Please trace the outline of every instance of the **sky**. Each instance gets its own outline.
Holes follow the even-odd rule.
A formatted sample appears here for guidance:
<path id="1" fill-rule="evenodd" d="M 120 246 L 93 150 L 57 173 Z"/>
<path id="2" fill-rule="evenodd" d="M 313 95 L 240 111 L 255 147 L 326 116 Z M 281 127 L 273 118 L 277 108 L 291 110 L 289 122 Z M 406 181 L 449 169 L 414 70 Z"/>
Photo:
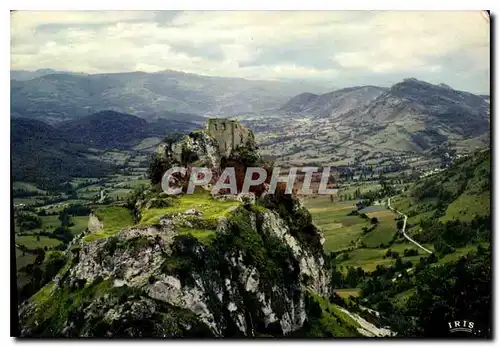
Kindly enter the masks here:
<path id="1" fill-rule="evenodd" d="M 57 70 L 91 73 L 125 72 L 134 71 L 156 72 L 169 69 L 205 75 L 270 80 L 301 80 L 339 88 L 360 85 L 388 86 L 410 77 L 434 83 L 444 83 L 456 89 L 489 95 L 490 75 L 490 30 L 488 17 L 478 11 L 444 11 L 440 12 L 410 11 L 267 11 L 96 11 L 50 12 L 16 11 L 11 14 L 11 69 L 35 70 L 49 68 Z"/>

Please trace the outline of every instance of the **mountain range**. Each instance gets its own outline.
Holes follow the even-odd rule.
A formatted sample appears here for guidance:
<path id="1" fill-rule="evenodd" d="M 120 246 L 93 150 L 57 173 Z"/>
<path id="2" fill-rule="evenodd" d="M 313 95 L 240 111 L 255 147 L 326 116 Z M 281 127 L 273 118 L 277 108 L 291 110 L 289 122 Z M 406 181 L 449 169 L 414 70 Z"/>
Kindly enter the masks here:
<path id="1" fill-rule="evenodd" d="M 387 88 L 372 86 L 363 86 L 361 87 L 353 87 L 336 90 L 331 92 L 319 95 L 311 93 L 303 93 L 294 97 L 281 107 L 280 111 L 284 112 L 291 115 L 313 115 L 317 117 L 328 117 L 335 118 L 352 110 L 367 105 L 387 90 Z"/>
<path id="2" fill-rule="evenodd" d="M 13 135 L 14 164 L 26 167 L 24 157 L 43 152 L 39 157 L 56 156 L 49 162 L 59 162 L 73 152 L 79 157 L 82 152 L 79 147 L 74 151 L 74 145 L 104 150 L 112 148 L 130 149 L 141 140 L 150 137 L 163 137 L 170 132 L 187 132 L 201 126 L 207 115 L 239 119 L 252 129 L 263 154 L 288 164 L 315 163 L 325 165 L 379 165 L 389 158 L 388 165 L 428 165 L 427 159 L 435 156 L 435 148 L 450 148 L 463 152 L 488 146 L 490 135 L 490 101 L 488 95 L 478 95 L 456 90 L 444 84 L 435 85 L 412 78 L 406 79 L 388 88 L 369 85 L 339 89 L 325 93 L 318 93 L 308 85 L 289 82 L 259 81 L 203 76 L 173 71 L 150 73 L 141 72 L 92 75 L 45 70 L 31 72 L 11 71 L 11 111 Z M 37 123 L 30 124 L 29 119 L 44 121 L 43 126 Z M 33 129 L 48 134 L 33 136 Z M 49 139 L 49 143 L 39 146 L 41 139 Z"/>
<path id="3" fill-rule="evenodd" d="M 188 132 L 196 128 L 196 124 L 189 121 L 161 119 L 150 122 L 135 116 L 108 110 L 77 119 L 51 125 L 35 119 L 23 118 L 12 118 L 11 123 L 11 141 L 13 178 L 17 181 L 35 182 L 44 187 L 52 187 L 73 177 L 100 177 L 109 173 L 113 166 L 96 159 L 96 151 L 103 150 L 130 150 L 142 140 L 152 137 L 161 138 L 172 132 Z"/>
<path id="4" fill-rule="evenodd" d="M 52 123 L 83 117 L 104 110 L 110 110 L 132 114 L 149 120 L 158 118 L 175 119 L 182 113 L 182 119 L 202 122 L 201 116 L 215 115 L 222 116 L 232 116 L 242 114 L 251 114 L 276 109 L 294 95 L 309 89 L 323 90 L 325 88 L 306 83 L 250 80 L 239 78 L 228 78 L 204 76 L 168 70 L 154 73 L 139 72 L 99 74 L 80 74 L 59 72 L 50 70 L 39 70 L 35 72 L 11 71 L 11 113 L 13 117 L 37 118 Z"/>
<path id="5" fill-rule="evenodd" d="M 421 154 L 445 143 L 464 151 L 489 145 L 490 113 L 490 105 L 489 96 L 472 94 L 467 92 L 455 90 L 444 84 L 436 85 L 415 79 L 409 78 L 388 88 L 372 86 L 361 86 L 342 89 L 324 94 L 301 93 L 282 105 L 278 112 L 281 116 L 268 120 L 264 117 L 247 121 L 248 125 L 257 128 L 260 132 L 258 139 L 263 149 L 284 161 L 304 162 L 311 161 L 331 164 L 346 159 L 358 158 L 367 159 L 372 156 L 385 156 L 404 153 Z"/>

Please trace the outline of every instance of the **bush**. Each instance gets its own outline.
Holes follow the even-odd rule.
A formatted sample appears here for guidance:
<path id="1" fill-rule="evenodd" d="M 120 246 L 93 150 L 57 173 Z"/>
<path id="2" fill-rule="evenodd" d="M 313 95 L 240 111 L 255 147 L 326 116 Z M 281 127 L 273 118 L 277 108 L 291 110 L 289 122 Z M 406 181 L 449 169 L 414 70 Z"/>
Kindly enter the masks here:
<path id="1" fill-rule="evenodd" d="M 171 165 L 170 161 L 162 157 L 158 154 L 154 152 L 149 163 L 147 174 L 153 186 L 154 185 L 161 183 L 162 178 L 164 174 Z"/>
<path id="2" fill-rule="evenodd" d="M 416 256 L 418 255 L 418 251 L 415 249 L 405 249 L 404 252 L 404 256 L 407 257 L 412 256 Z"/>

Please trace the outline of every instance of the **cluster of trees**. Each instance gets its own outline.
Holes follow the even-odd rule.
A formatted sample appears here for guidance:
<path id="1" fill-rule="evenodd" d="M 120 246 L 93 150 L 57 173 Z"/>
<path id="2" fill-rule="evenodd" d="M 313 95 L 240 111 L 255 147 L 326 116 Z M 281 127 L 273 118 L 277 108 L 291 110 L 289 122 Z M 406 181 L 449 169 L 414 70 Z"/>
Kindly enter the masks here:
<path id="1" fill-rule="evenodd" d="M 398 259 L 400 257 L 398 252 L 394 251 L 393 251 L 390 249 L 388 249 L 384 256 L 384 258 L 389 258 Z"/>
<path id="2" fill-rule="evenodd" d="M 21 285 L 18 289 L 18 299 L 20 303 L 34 294 L 53 278 L 64 265 L 67 259 L 62 250 L 66 249 L 67 245 L 74 237 L 70 230 L 74 224 L 71 219 L 72 216 L 84 216 L 90 213 L 89 207 L 79 204 L 73 204 L 60 211 L 58 218 L 60 225 L 52 230 L 47 230 L 27 233 L 36 237 L 40 241 L 40 236 L 44 236 L 57 239 L 63 241 L 59 245 L 50 249 L 47 246 L 34 249 L 29 249 L 23 245 L 17 245 L 17 247 L 23 254 L 30 253 L 36 255 L 35 262 L 19 269 L 17 273 L 21 273 L 24 279 Z M 16 216 L 18 225 L 28 225 L 32 229 L 41 228 L 42 224 L 39 217 L 32 214 L 21 213 Z"/>
<path id="3" fill-rule="evenodd" d="M 472 243 L 487 242 L 491 242 L 491 216 L 476 216 L 470 221 L 465 221 L 453 220 L 442 223 L 436 220 L 423 220 L 420 225 L 423 231 L 414 237 L 417 242 L 424 243 L 433 243 L 437 252 L 443 254 L 454 252 L 454 248 L 460 248 Z"/>
<path id="4" fill-rule="evenodd" d="M 41 224 L 41 219 L 35 215 L 29 213 L 23 212 L 21 212 L 16 215 L 16 223 L 19 228 L 19 231 L 22 232 L 26 230 L 31 230 L 36 229 L 41 227 L 42 223 Z"/>
<path id="5" fill-rule="evenodd" d="M 334 265 L 332 269 L 332 273 L 331 280 L 330 284 L 333 289 L 354 288 L 358 286 L 365 278 L 368 274 L 360 267 L 356 268 L 352 267 L 348 267 L 345 274 L 341 271 Z"/>
<path id="6" fill-rule="evenodd" d="M 474 322 L 476 326 L 474 334 L 478 336 L 491 336 L 491 295 L 492 291 L 491 274 L 491 247 L 485 248 L 479 245 L 476 251 L 463 256 L 456 261 L 437 265 L 438 258 L 435 253 L 427 257 L 422 257 L 414 267 L 411 262 L 403 262 L 396 252 L 388 251 L 386 255 L 397 259 L 392 267 L 377 266 L 375 271 L 367 273 L 360 269 L 348 268 L 346 272 L 339 271 L 333 266 L 331 281 L 332 288 L 361 288 L 361 296 L 354 301 L 377 310 L 380 314 L 381 324 L 388 325 L 400 336 L 442 337 L 450 336 L 447 322 L 462 319 Z M 405 304 L 399 304 L 394 298 L 402 292 L 408 293 Z M 405 249 L 404 256 L 416 255 L 415 249 Z"/>
<path id="7" fill-rule="evenodd" d="M 37 257 L 34 263 L 26 266 L 20 270 L 28 275 L 29 280 L 20 287 L 18 291 L 18 301 L 19 303 L 30 297 L 43 287 L 46 284 L 54 278 L 54 277 L 65 264 L 67 260 L 66 256 L 63 252 L 57 251 L 53 251 L 49 253 L 40 248 L 36 250 Z"/>
<path id="8" fill-rule="evenodd" d="M 390 314 L 386 315 L 387 321 L 396 332 L 405 336 L 441 337 L 450 336 L 447 322 L 462 319 L 466 319 L 475 323 L 474 332 L 476 336 L 491 337 L 492 315 L 491 248 L 487 249 L 479 246 L 476 252 L 472 252 L 462 257 L 456 262 L 435 266 L 427 266 L 417 273 L 414 280 L 413 286 L 417 295 L 411 295 L 404 306 L 390 307 Z"/>

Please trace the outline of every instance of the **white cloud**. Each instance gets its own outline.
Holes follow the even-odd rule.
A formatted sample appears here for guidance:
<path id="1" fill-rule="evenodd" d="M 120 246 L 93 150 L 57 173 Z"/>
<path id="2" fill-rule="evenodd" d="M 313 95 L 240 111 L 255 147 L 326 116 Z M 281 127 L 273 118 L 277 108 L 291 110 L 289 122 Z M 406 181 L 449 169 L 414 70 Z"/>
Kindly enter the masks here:
<path id="1" fill-rule="evenodd" d="M 150 11 L 82 12 L 15 12 L 11 19 L 11 69 L 27 69 L 50 68 L 94 73 L 142 70 L 148 72 L 171 69 L 202 74 L 267 79 L 294 78 L 329 81 L 340 87 L 354 83 L 382 84 L 386 81 L 410 76 L 425 79 L 432 73 L 434 78 L 458 88 L 485 92 L 489 87 L 489 25 L 480 12 L 429 12 L 309 11 L 265 12 L 257 11 L 158 13 Z M 360 80 L 364 76 L 370 80 Z"/>

